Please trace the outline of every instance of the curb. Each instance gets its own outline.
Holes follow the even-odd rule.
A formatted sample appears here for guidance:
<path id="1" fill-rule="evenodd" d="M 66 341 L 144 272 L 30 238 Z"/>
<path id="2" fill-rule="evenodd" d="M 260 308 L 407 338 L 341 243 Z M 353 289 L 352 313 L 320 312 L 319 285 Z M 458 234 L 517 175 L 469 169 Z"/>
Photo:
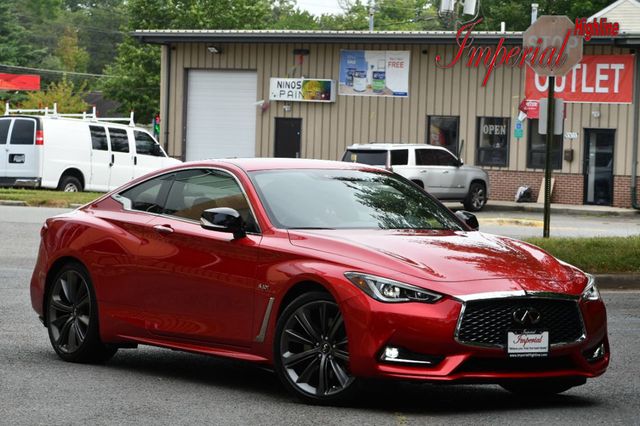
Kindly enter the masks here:
<path id="1" fill-rule="evenodd" d="M 29 205 L 27 203 L 23 201 L 9 200 L 0 200 L 0 205 L 3 206 L 23 206 L 25 207 Z"/>
<path id="2" fill-rule="evenodd" d="M 635 217 L 640 216 L 640 211 L 631 209 L 609 210 L 593 210 L 582 208 L 576 208 L 565 206 L 555 206 L 551 205 L 551 213 L 575 215 L 598 216 L 607 216 L 630 217 Z M 544 207 L 535 205 L 520 204 L 516 205 L 502 205 L 489 203 L 484 207 L 483 212 L 498 211 L 516 211 L 540 213 L 544 213 Z"/>
<path id="3" fill-rule="evenodd" d="M 595 275 L 598 288 L 605 290 L 635 290 L 640 289 L 640 273 L 633 273 L 629 274 L 597 274 Z"/>

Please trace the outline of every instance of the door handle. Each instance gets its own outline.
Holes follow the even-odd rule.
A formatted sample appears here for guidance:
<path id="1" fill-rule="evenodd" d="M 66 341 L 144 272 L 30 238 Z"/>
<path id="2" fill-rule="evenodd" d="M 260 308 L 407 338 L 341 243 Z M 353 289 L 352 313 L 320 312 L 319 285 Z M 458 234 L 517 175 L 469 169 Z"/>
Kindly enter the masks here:
<path id="1" fill-rule="evenodd" d="M 154 225 L 153 228 L 155 231 L 161 234 L 170 234 L 174 232 L 173 228 L 169 225 Z"/>
<path id="2" fill-rule="evenodd" d="M 137 165 L 137 156 L 134 156 L 133 160 L 134 158 L 134 165 Z"/>
<path id="3" fill-rule="evenodd" d="M 445 170 L 441 173 L 446 174 L 450 173 L 449 172 L 448 170 Z"/>
<path id="4" fill-rule="evenodd" d="M 428 173 L 428 170 L 421 170 L 420 173 Z"/>
<path id="5" fill-rule="evenodd" d="M 114 165 L 115 159 L 114 154 L 111 154 L 111 161 L 109 165 L 109 167 L 112 167 Z"/>

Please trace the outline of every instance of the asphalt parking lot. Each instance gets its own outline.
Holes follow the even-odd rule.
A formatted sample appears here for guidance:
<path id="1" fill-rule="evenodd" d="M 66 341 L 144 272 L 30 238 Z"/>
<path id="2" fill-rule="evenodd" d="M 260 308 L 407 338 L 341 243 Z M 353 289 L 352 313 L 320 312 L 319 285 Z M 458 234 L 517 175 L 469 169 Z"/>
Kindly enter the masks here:
<path id="1" fill-rule="evenodd" d="M 262 424 L 587 424 L 637 424 L 640 411 L 640 365 L 636 359 L 640 351 L 640 291 L 603 292 L 608 305 L 609 327 L 613 357 L 609 371 L 603 376 L 558 397 L 539 401 L 529 401 L 516 398 L 495 386 L 443 386 L 396 383 L 377 384 L 366 391 L 350 407 L 319 407 L 303 405 L 292 399 L 279 384 L 274 373 L 250 364 L 148 347 L 120 351 L 108 364 L 101 366 L 69 364 L 58 359 L 49 344 L 46 332 L 31 309 L 28 286 L 37 251 L 40 225 L 44 217 L 58 213 L 57 209 L 12 208 L 0 207 L 0 424 Z"/>

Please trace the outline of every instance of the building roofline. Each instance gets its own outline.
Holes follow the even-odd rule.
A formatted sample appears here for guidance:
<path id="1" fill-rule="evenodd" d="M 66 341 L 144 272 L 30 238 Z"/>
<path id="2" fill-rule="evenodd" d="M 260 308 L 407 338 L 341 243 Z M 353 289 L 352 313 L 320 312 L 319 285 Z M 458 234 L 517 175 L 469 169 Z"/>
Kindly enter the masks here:
<path id="1" fill-rule="evenodd" d="M 337 43 L 387 43 L 410 44 L 454 44 L 456 40 L 456 31 L 377 31 L 373 32 L 365 31 L 310 31 L 288 30 L 136 30 L 130 34 L 142 43 L 157 44 L 186 43 L 198 42 L 203 43 Z M 504 44 L 521 44 L 523 32 L 473 31 L 473 38 L 476 43 L 495 43 L 504 38 Z M 595 45 L 640 45 L 640 34 L 622 34 L 618 37 L 594 37 L 586 44 Z"/>
<path id="2" fill-rule="evenodd" d="M 640 2 L 639 2 L 635 0 L 618 0 L 603 9 L 588 18 L 588 21 L 591 21 L 596 18 L 599 18 L 605 15 L 627 1 L 634 6 L 639 7 L 640 7 Z"/>

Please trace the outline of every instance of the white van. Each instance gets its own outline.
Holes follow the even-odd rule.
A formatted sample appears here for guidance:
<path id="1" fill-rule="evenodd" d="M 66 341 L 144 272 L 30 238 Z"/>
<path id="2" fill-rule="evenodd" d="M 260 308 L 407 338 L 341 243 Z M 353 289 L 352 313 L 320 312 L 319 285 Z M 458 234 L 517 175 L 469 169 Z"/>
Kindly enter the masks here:
<path id="1" fill-rule="evenodd" d="M 145 129 L 134 126 L 132 116 L 129 124 L 106 122 L 96 118 L 94 114 L 74 114 L 74 118 L 46 111 L 43 115 L 10 115 L 0 116 L 0 186 L 20 186 L 48 188 L 72 192 L 85 190 L 106 192 L 142 175 L 157 169 L 180 163 L 180 161 L 169 157 L 153 137 Z"/>

